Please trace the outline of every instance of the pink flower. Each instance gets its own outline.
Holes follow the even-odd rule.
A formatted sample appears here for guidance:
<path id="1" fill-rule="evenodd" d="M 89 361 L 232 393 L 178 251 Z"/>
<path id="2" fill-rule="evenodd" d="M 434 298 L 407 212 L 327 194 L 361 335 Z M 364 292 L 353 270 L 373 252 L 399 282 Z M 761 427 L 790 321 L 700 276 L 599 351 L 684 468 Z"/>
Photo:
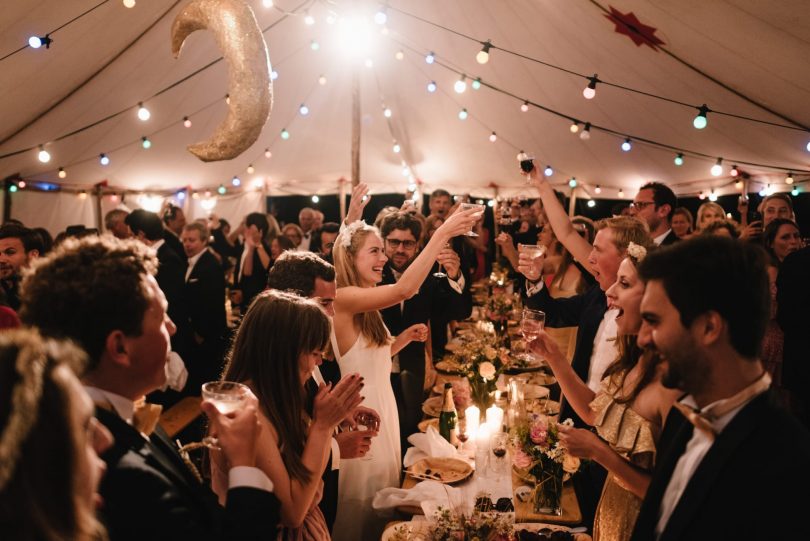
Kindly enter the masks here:
<path id="1" fill-rule="evenodd" d="M 526 469 L 530 467 L 532 463 L 532 458 L 526 453 L 520 449 L 515 449 L 513 456 L 513 462 L 517 467 L 522 469 Z"/>
<path id="2" fill-rule="evenodd" d="M 546 423 L 542 422 L 536 422 L 531 426 L 530 433 L 530 437 L 532 441 L 536 444 L 547 444 L 548 434 L 548 428 Z"/>

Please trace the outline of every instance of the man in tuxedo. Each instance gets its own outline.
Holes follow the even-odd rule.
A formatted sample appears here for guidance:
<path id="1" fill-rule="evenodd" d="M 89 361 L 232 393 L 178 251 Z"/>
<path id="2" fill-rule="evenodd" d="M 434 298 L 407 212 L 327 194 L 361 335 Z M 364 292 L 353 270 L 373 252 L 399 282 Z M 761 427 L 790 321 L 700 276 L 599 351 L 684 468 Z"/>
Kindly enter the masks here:
<path id="1" fill-rule="evenodd" d="M 270 249 L 265 239 L 269 227 L 269 223 L 266 215 L 259 212 L 252 212 L 245 217 L 244 242 L 235 271 L 235 277 L 236 286 L 240 293 L 238 297 L 242 313 L 246 312 L 255 296 L 265 289 L 267 280 L 267 273 L 271 263 Z"/>
<path id="2" fill-rule="evenodd" d="M 105 230 L 117 238 L 122 239 L 130 238 L 132 234 L 125 221 L 126 217 L 129 213 L 129 211 L 121 208 L 117 208 L 108 212 L 105 216 Z"/>
<path id="3" fill-rule="evenodd" d="M 165 209 L 163 213 L 163 220 L 165 227 L 163 233 L 163 238 L 168 246 L 180 257 L 184 258 L 184 251 L 180 236 L 187 222 L 183 210 L 179 207 L 173 204 L 169 204 Z"/>
<path id="4" fill-rule="evenodd" d="M 312 252 L 286 251 L 277 259 L 268 274 L 268 288 L 284 291 L 291 291 L 316 300 L 331 319 L 334 315 L 334 301 L 336 293 L 335 270 L 333 266 Z M 340 459 L 362 458 L 368 452 L 374 432 L 370 431 L 339 431 L 333 436 L 330 460 L 323 474 L 324 487 L 322 499 L 319 505 L 331 532 L 336 516 L 339 469 Z M 312 377 L 307 383 L 307 391 L 312 399 L 320 383 L 328 382 L 333 385 L 342 379 L 337 361 L 331 359 L 314 368 Z M 355 411 L 355 416 L 365 413 L 380 421 L 378 414 L 370 408 L 359 406 Z"/>
<path id="5" fill-rule="evenodd" d="M 630 215 L 642 219 L 648 224 L 654 243 L 659 246 L 672 244 L 680 240 L 671 229 L 671 224 L 672 213 L 677 206 L 677 199 L 673 191 L 667 186 L 658 182 L 650 182 L 642 186 L 630 206 Z"/>
<path id="6" fill-rule="evenodd" d="M 208 249 L 209 232 L 207 226 L 199 222 L 192 222 L 184 227 L 181 237 L 188 262 L 185 278 L 184 296 L 188 306 L 188 325 L 192 338 L 186 363 L 189 374 L 189 380 L 186 388 L 196 395 L 204 382 L 218 379 L 222 371 L 227 325 L 225 306 L 225 280 L 222 268 L 216 258 Z"/>
<path id="7" fill-rule="evenodd" d="M 437 323 L 435 327 L 446 335 L 448 321 L 468 318 L 472 308 L 471 295 L 461 271 L 459 255 L 450 248 L 444 248 L 437 258 L 448 277 L 439 279 L 429 274 L 416 295 L 394 306 L 381 310 L 384 322 L 394 337 L 413 325 Z M 417 425 L 422 415 L 421 406 L 424 399 L 424 389 L 426 354 L 425 342 L 413 341 L 395 356 L 392 383 L 398 404 L 402 449 L 406 449 L 407 437 L 417 431 Z M 396 211 L 386 215 L 380 222 L 380 228 L 384 243 L 385 255 L 389 258 L 383 269 L 381 285 L 394 284 L 419 254 L 418 242 L 422 234 L 422 222 L 408 211 Z"/>
<path id="8" fill-rule="evenodd" d="M 36 231 L 23 226 L 12 223 L 0 226 L 0 286 L 7 302 L 9 307 L 16 311 L 20 309 L 19 285 L 23 270 L 29 266 L 44 250 L 42 238 Z"/>
<path id="9" fill-rule="evenodd" d="M 808 363 L 808 352 L 810 352 L 810 326 L 808 322 L 807 312 L 810 305 L 810 245 L 787 256 L 780 266 L 777 281 L 777 318 L 780 326 L 784 332 L 783 384 L 790 393 L 791 408 L 800 418 L 806 426 L 810 428 L 810 363 Z"/>
<path id="10" fill-rule="evenodd" d="M 37 264 L 22 284 L 22 321 L 35 327 L 45 336 L 73 340 L 87 352 L 90 362 L 81 380 L 96 405 L 96 416 L 112 432 L 116 443 L 102 455 L 108 468 L 99 489 L 104 502 L 101 514 L 112 541 L 174 540 L 263 540 L 275 538 L 281 505 L 272 492 L 272 482 L 256 466 L 256 441 L 259 430 L 256 398 L 249 395 L 246 408 L 223 416 L 210 401 L 202 405 L 211 420 L 211 428 L 231 470 L 227 472 L 229 488 L 225 507 L 220 506 L 211 490 L 195 476 L 161 427 L 148 434 L 156 423 L 155 409 L 139 410 L 135 401 L 164 384 L 170 337 L 175 328 L 166 311 L 166 299 L 153 276 L 157 268 L 157 259 L 143 244 L 106 237 L 68 240 Z"/>
<path id="11" fill-rule="evenodd" d="M 299 225 L 304 233 L 301 241 L 296 248 L 300 251 L 310 251 L 314 232 L 315 234 L 316 211 L 309 207 L 304 207 L 299 212 Z"/>
<path id="12" fill-rule="evenodd" d="M 642 327 L 638 339 L 639 345 L 657 352 L 665 362 L 662 382 L 666 387 L 683 390 L 687 395 L 669 411 L 658 445 L 655 469 L 633 532 L 634 540 L 810 538 L 810 526 L 805 518 L 810 472 L 805 466 L 810 453 L 810 433 L 777 403 L 768 375 L 758 357 L 770 314 L 770 296 L 765 253 L 757 246 L 722 237 L 700 236 L 648 255 L 638 270 L 647 287 L 641 302 Z M 764 499 L 768 509 L 778 510 L 778 518 L 763 512 L 747 512 Z"/>

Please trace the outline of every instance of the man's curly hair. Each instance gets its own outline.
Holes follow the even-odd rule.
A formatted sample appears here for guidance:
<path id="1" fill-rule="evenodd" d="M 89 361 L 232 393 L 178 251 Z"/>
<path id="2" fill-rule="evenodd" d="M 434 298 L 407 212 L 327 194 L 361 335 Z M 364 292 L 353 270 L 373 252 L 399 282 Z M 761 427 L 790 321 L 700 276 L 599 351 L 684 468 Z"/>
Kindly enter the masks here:
<path id="1" fill-rule="evenodd" d="M 112 237 L 87 237 L 80 239 L 68 239 L 46 257 L 37 259 L 25 273 L 21 285 L 21 320 L 26 324 L 38 328 L 44 336 L 73 340 L 85 349 L 89 357 L 88 371 L 92 371 L 98 364 L 108 335 L 116 329 L 128 336 L 139 336 L 142 332 L 142 323 L 150 301 L 144 280 L 147 275 L 156 273 L 158 262 L 153 251 L 138 241 L 130 240 L 123 241 Z"/>

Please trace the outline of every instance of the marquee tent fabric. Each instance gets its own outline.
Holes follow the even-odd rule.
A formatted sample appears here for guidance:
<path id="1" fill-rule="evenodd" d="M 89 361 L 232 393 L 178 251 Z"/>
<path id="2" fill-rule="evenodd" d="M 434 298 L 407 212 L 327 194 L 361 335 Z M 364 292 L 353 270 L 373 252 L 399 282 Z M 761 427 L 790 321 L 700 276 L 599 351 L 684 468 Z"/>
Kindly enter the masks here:
<path id="1" fill-rule="evenodd" d="M 801 191 L 810 175 L 810 69 L 810 7 L 805 0 L 766 2 L 758 0 L 390 0 L 384 26 L 371 20 L 383 2 L 336 0 L 248 0 L 265 38 L 275 73 L 273 111 L 258 141 L 235 160 L 203 164 L 185 146 L 206 139 L 226 114 L 227 66 L 211 34 L 203 30 L 190 35 L 178 60 L 170 54 L 170 29 L 173 18 L 190 0 L 138 0 L 130 10 L 119 0 L 31 0 L 5 3 L 0 20 L 1 119 L 0 175 L 56 185 L 72 193 L 105 181 L 110 189 L 214 191 L 222 184 L 230 197 L 261 187 L 267 195 L 337 193 L 340 178 L 351 178 L 352 73 L 358 70 L 361 112 L 360 177 L 378 193 L 405 192 L 416 183 L 424 193 L 439 187 L 476 196 L 529 193 L 516 163 L 519 150 L 534 153 L 538 166 L 553 166 L 552 182 L 564 186 L 575 176 L 580 197 L 630 197 L 644 181 L 664 181 L 680 194 L 736 192 L 731 166 L 751 177 L 749 189 L 788 190 L 788 171 Z M 346 33 L 340 19 L 366 17 L 371 29 L 369 50 L 352 59 L 342 49 Z M 28 37 L 49 33 L 49 48 L 25 47 Z M 701 104 L 709 106 L 705 130 L 691 124 Z M 32 199 L 20 205 L 68 213 L 65 203 L 45 207 Z M 582 93 L 592 75 L 597 74 L 596 97 L 586 100 Z M 478 64 L 476 55 L 488 39 L 492 44 L 487 64 Z M 140 101 L 152 112 L 145 123 L 135 114 Z M 36 159 L 41 144 L 52 156 L 47 164 Z M 453 87 L 463 74 L 467 89 L 459 95 Z M 724 169 L 718 177 L 709 172 L 719 157 Z M 586 121 L 592 125 L 590 139 L 579 138 Z M 87 201 L 68 211 L 82 218 Z M 630 152 L 619 149 L 627 137 L 633 142 Z M 678 152 L 684 154 L 683 166 L 672 162 Z M 570 133 L 572 119 L 579 123 L 580 133 Z M 98 163 L 102 152 L 110 158 L 109 166 Z M 148 137 L 152 148 L 142 148 L 142 137 Z M 431 65 L 424 58 L 430 51 L 436 56 Z M 62 180 L 56 173 L 62 166 L 68 175 Z"/>

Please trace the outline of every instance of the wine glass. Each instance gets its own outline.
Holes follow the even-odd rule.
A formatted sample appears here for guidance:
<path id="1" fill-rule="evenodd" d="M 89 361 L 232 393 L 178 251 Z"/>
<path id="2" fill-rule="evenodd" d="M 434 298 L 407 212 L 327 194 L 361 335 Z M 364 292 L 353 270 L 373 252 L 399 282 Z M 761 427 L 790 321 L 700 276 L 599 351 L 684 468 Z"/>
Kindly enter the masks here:
<path id="1" fill-rule="evenodd" d="M 433 273 L 433 276 L 437 278 L 447 278 L 447 274 L 443 271 L 442 263 L 438 263 L 438 269 L 437 271 Z M 444 247 L 445 249 L 450 247 L 450 243 L 446 243 Z"/>
<path id="2" fill-rule="evenodd" d="M 357 430 L 364 431 L 368 431 L 372 430 L 377 431 L 379 430 L 379 422 L 377 418 L 369 414 L 363 413 L 356 416 Z M 373 455 L 370 447 L 365 455 L 361 456 L 361 460 L 373 460 Z"/>
<path id="3" fill-rule="evenodd" d="M 202 399 L 211 402 L 222 415 L 227 415 L 243 408 L 247 399 L 249 392 L 249 388 L 245 385 L 237 382 L 227 381 L 213 381 L 202 384 Z M 216 438 L 211 436 L 205 436 L 202 441 L 205 446 L 214 449 L 220 449 Z"/>
<path id="4" fill-rule="evenodd" d="M 544 312 L 527 308 L 524 308 L 521 319 L 520 328 L 525 341 L 527 342 L 527 348 L 530 346 L 531 342 L 538 338 L 540 333 L 544 329 L 545 316 Z M 530 359 L 533 359 L 530 349 L 528 355 Z"/>
<path id="5" fill-rule="evenodd" d="M 490 443 L 490 448 L 494 457 L 490 465 L 494 473 L 501 474 L 506 472 L 507 461 L 506 459 L 509 434 L 502 432 L 497 432 L 491 436 Z"/>
<path id="6" fill-rule="evenodd" d="M 527 153 L 522 151 L 517 155 L 517 159 L 523 172 L 526 173 L 526 183 L 529 184 L 531 183 L 531 179 L 529 174 L 535 166 L 533 161 L 535 157 L 532 153 Z"/>
<path id="7" fill-rule="evenodd" d="M 485 209 L 485 205 L 481 204 L 474 203 L 462 202 L 460 205 L 461 210 L 469 210 L 474 209 L 479 210 L 482 214 Z M 470 231 L 466 232 L 465 235 L 471 237 L 477 237 L 479 236 L 471 227 Z"/>
<path id="8" fill-rule="evenodd" d="M 464 447 L 469 438 L 469 434 L 467 430 L 467 423 L 466 418 L 460 417 L 457 421 L 457 435 L 459 442 L 458 448 L 460 452 Z"/>
<path id="9" fill-rule="evenodd" d="M 533 244 L 533 245 L 518 243 L 517 247 L 519 253 L 526 253 L 531 258 L 533 268 L 542 274 L 542 268 L 536 268 L 541 258 L 544 257 L 547 249 L 545 245 L 541 245 Z"/>

